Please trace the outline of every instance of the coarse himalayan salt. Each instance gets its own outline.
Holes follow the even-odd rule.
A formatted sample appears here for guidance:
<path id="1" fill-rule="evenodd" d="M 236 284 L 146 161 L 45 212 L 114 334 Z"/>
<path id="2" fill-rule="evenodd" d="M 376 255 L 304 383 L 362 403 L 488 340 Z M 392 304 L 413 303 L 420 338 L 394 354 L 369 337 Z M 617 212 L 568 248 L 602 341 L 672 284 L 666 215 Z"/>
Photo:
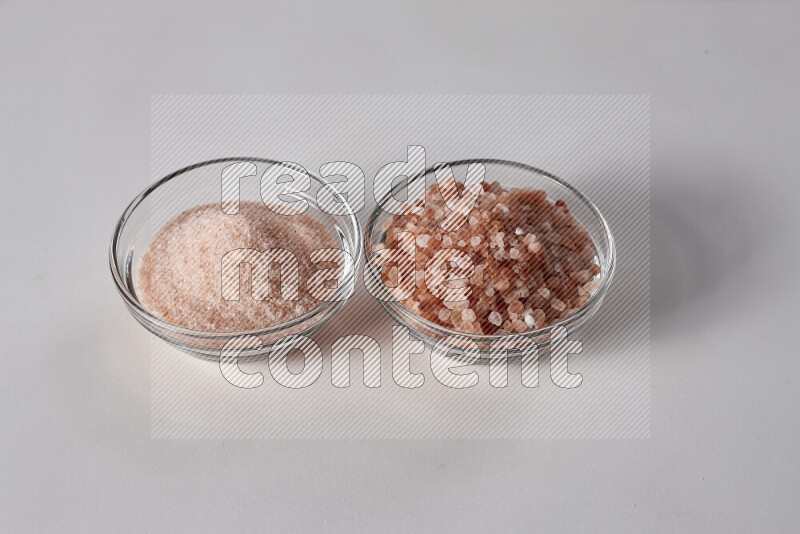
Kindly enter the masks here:
<path id="1" fill-rule="evenodd" d="M 417 247 L 415 270 L 423 269 L 434 253 L 443 248 L 458 248 L 469 255 L 476 271 L 468 281 L 471 290 L 467 300 L 459 302 L 443 302 L 431 294 L 424 283 L 418 284 L 414 294 L 402 304 L 425 319 L 465 333 L 492 334 L 514 333 L 547 326 L 566 317 L 583 306 L 601 284 L 600 269 L 596 262 L 596 250 L 588 232 L 569 211 L 564 200 L 549 201 L 545 191 L 527 188 L 506 190 L 496 183 L 486 184 L 465 224 L 453 231 L 444 232 L 439 223 L 448 211 L 435 184 L 427 190 L 424 210 L 388 217 L 382 226 L 387 232 L 386 247 L 397 247 L 399 232 L 411 230 L 418 238 L 424 234 L 426 247 Z M 390 288 L 396 284 L 397 272 L 385 268 L 382 277 Z M 465 185 L 456 183 L 460 195 Z M 439 313 L 442 309 L 450 310 L 451 314 Z"/>
<path id="2" fill-rule="evenodd" d="M 310 260 L 310 253 L 316 249 L 341 247 L 329 230 L 307 214 L 288 216 L 275 214 L 259 202 L 242 202 L 237 215 L 224 214 L 218 204 L 203 205 L 185 211 L 165 225 L 156 235 L 144 253 L 137 274 L 135 286 L 138 298 L 146 310 L 164 320 L 189 329 L 210 332 L 232 332 L 253 330 L 282 323 L 307 312 L 320 303 L 307 292 L 305 283 L 313 271 L 328 267 L 324 262 L 315 266 Z M 250 268 L 240 267 L 240 283 L 239 300 L 223 300 L 221 293 L 221 259 L 227 252 L 243 248 L 265 250 L 275 248 L 290 250 L 298 258 L 300 279 L 298 301 L 283 300 L 280 295 L 279 277 L 270 273 L 270 295 L 265 300 L 257 301 L 252 298 Z"/>

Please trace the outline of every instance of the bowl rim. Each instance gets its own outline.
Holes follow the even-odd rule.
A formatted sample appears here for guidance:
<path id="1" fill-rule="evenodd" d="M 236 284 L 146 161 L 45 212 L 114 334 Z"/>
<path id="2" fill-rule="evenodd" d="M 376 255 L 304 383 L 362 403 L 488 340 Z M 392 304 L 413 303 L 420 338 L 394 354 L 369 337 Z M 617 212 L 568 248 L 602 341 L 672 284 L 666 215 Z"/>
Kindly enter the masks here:
<path id="1" fill-rule="evenodd" d="M 615 272 L 616 262 L 616 252 L 614 239 L 608 223 L 599 210 L 590 199 L 569 183 L 553 174 L 528 164 L 495 158 L 470 158 L 437 163 L 412 177 L 408 181 L 409 186 L 413 180 L 424 179 L 441 166 L 461 166 L 476 163 L 513 167 L 538 174 L 559 184 L 576 196 L 590 211 L 600 223 L 607 243 L 607 274 L 597 289 L 576 312 L 567 317 L 543 327 L 513 334 L 471 334 L 449 328 L 424 318 L 414 313 L 394 299 L 380 301 L 390 315 L 396 319 L 396 315 L 402 316 L 407 324 L 419 323 L 425 327 L 446 337 L 455 336 L 488 343 L 505 340 L 510 336 L 529 338 L 539 337 L 551 333 L 556 327 L 567 327 L 577 322 L 598 306 L 610 286 Z M 391 190 L 381 200 L 371 214 L 366 226 L 364 251 L 365 257 L 365 269 L 369 269 L 371 277 L 376 275 L 370 259 L 370 239 L 376 226 L 377 220 L 383 210 L 382 206 L 388 201 L 391 194 Z"/>
<path id="2" fill-rule="evenodd" d="M 252 330 L 227 332 L 196 330 L 171 323 L 154 315 L 142 306 L 136 297 L 128 289 L 119 270 L 117 248 L 126 223 L 137 208 L 158 188 L 181 175 L 202 167 L 222 163 L 247 161 L 272 165 L 292 163 L 265 158 L 245 156 L 216 158 L 188 165 L 173 172 L 155 181 L 142 191 L 129 203 L 116 223 L 109 248 L 109 264 L 116 287 L 128 306 L 148 322 L 173 333 L 199 339 L 216 339 L 248 335 L 260 337 L 278 332 L 298 325 L 326 311 L 337 312 L 349 299 L 321 301 L 309 311 L 288 321 Z M 349 209 L 347 215 L 330 215 L 334 217 L 346 217 L 352 226 L 354 243 L 353 260 L 350 271 L 346 276 L 334 296 L 344 293 L 352 283 L 354 291 L 361 258 L 363 244 L 361 226 L 353 210 Z M 320 186 L 327 187 L 328 184 L 303 168 L 312 180 L 318 182 Z M 328 188 L 343 204 L 350 206 L 335 188 Z"/>

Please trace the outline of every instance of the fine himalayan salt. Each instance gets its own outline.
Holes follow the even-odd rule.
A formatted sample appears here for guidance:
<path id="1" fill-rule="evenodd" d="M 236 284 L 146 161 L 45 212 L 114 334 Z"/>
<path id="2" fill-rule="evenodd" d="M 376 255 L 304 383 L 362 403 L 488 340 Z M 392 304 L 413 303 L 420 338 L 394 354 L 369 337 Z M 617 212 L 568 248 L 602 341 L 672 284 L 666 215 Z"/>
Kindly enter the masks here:
<path id="1" fill-rule="evenodd" d="M 315 266 L 310 260 L 310 253 L 319 248 L 340 248 L 330 231 L 307 214 L 288 216 L 275 214 L 259 202 L 241 202 L 239 214 L 230 215 L 223 212 L 218 204 L 204 205 L 185 211 L 162 228 L 153 239 L 142 257 L 135 285 L 138 298 L 146 310 L 164 320 L 189 329 L 211 332 L 232 332 L 253 330 L 285 322 L 309 311 L 320 302 L 307 293 L 305 280 L 324 263 Z M 282 300 L 280 292 L 280 280 L 277 267 L 269 270 L 270 293 L 267 299 L 257 301 L 252 298 L 250 269 L 240 265 L 239 300 L 224 300 L 221 294 L 221 259 L 228 252 L 241 248 L 261 250 L 282 248 L 293 252 L 298 259 L 300 280 L 298 300 Z"/>
<path id="2" fill-rule="evenodd" d="M 401 303 L 425 319 L 462 332 L 482 334 L 501 334 L 521 332 L 546 326 L 566 317 L 584 305 L 601 282 L 596 250 L 587 230 L 576 221 L 563 200 L 549 201 L 545 191 L 527 188 L 506 190 L 496 182 L 485 185 L 464 225 L 453 231 L 445 232 L 439 224 L 448 212 L 437 184 L 428 188 L 424 208 L 416 214 L 409 212 L 388 218 L 383 227 L 387 231 L 385 246 L 391 248 L 398 246 L 398 232 L 411 231 L 418 237 L 424 236 L 424 247 L 416 248 L 416 271 L 423 269 L 436 251 L 447 248 L 458 248 L 470 256 L 476 270 L 467 282 L 470 292 L 468 300 L 460 302 L 442 301 L 431 294 L 420 275 L 414 295 Z M 383 279 L 391 288 L 397 283 L 398 271 L 383 270 Z M 464 194 L 464 185 L 456 182 L 459 194 Z M 444 308 L 451 313 L 440 313 Z"/>

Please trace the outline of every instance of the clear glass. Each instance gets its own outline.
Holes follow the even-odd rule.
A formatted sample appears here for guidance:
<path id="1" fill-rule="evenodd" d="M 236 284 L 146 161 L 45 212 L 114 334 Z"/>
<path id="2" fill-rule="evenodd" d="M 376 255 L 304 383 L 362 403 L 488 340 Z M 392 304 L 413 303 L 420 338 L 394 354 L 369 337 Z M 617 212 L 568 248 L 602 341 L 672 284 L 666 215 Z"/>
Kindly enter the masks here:
<path id="1" fill-rule="evenodd" d="M 466 346 L 476 344 L 481 358 L 489 358 L 499 350 L 505 350 L 509 356 L 519 356 L 537 347 L 547 347 L 554 328 L 563 326 L 569 334 L 574 334 L 597 312 L 613 278 L 615 266 L 615 250 L 613 237 L 606 221 L 591 201 L 576 189 L 558 177 L 529 165 L 509 161 L 490 159 L 472 159 L 449 162 L 456 178 L 466 176 L 467 167 L 473 163 L 482 163 L 486 168 L 486 182 L 498 181 L 505 189 L 516 188 L 533 188 L 546 191 L 549 201 L 563 199 L 578 222 L 586 228 L 597 251 L 595 262 L 599 265 L 601 282 L 584 305 L 569 316 L 545 327 L 511 335 L 507 334 L 482 335 L 465 333 L 437 324 L 415 314 L 396 300 L 389 298 L 386 293 L 381 301 L 385 309 L 399 324 L 409 327 L 430 347 L 443 340 L 446 349 L 455 353 L 463 353 Z M 378 201 L 378 208 L 372 213 L 367 225 L 365 252 L 367 258 L 365 277 L 373 283 L 380 277 L 379 268 L 370 260 L 374 246 L 385 241 L 386 232 L 382 230 L 384 220 L 392 216 L 379 207 L 388 201 L 387 197 Z M 410 180 L 425 180 L 426 188 L 435 183 L 434 168 L 428 168 L 424 174 L 415 176 Z"/>
<path id="2" fill-rule="evenodd" d="M 240 190 L 240 201 L 261 201 L 258 179 L 267 167 L 280 162 L 259 158 L 222 158 L 195 164 L 177 171 L 155 182 L 133 200 L 120 217 L 113 234 L 109 254 L 110 268 L 117 288 L 130 312 L 147 330 L 183 351 L 196 356 L 217 359 L 226 343 L 234 337 L 245 335 L 257 336 L 263 341 L 259 349 L 243 350 L 239 359 L 252 359 L 262 357 L 268 353 L 272 345 L 281 338 L 293 334 L 312 335 L 341 309 L 354 288 L 362 251 L 362 242 L 360 226 L 354 214 L 335 216 L 320 210 L 316 201 L 317 192 L 325 184 L 311 174 L 311 189 L 297 196 L 307 199 L 309 207 L 306 213 L 320 222 L 337 237 L 343 249 L 355 260 L 346 267 L 339 288 L 330 301 L 322 301 L 310 311 L 287 322 L 249 331 L 235 332 L 210 332 L 193 330 L 167 322 L 149 313 L 138 300 L 135 284 L 135 275 L 144 252 L 157 231 L 170 220 L 186 210 L 200 205 L 221 202 L 221 173 L 223 168 L 235 162 L 254 162 L 259 170 L 254 180 L 242 179 Z M 332 191 L 340 202 L 347 204 L 342 198 Z"/>

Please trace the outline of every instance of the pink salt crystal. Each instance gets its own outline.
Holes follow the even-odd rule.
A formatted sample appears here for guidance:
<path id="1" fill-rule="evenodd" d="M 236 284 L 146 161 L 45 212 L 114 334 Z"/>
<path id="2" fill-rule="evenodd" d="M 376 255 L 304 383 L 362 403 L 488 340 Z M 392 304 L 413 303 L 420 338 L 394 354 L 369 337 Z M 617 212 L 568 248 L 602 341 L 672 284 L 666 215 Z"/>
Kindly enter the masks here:
<path id="1" fill-rule="evenodd" d="M 465 321 L 461 326 L 461 330 L 467 333 L 478 334 L 483 334 L 482 330 L 479 324 L 475 322 L 469 321 Z"/>
<path id="2" fill-rule="evenodd" d="M 427 248 L 428 244 L 429 244 L 430 236 L 427 234 L 420 234 L 416 239 L 417 246 L 421 248 Z"/>
<path id="3" fill-rule="evenodd" d="M 528 329 L 527 328 L 525 323 L 519 319 L 514 319 L 512 322 L 512 327 L 515 332 L 523 332 Z"/>
<path id="4" fill-rule="evenodd" d="M 502 248 L 504 247 L 504 239 L 505 233 L 503 232 L 498 232 L 491 236 L 492 240 L 497 247 Z"/>
<path id="5" fill-rule="evenodd" d="M 464 248 L 466 247 L 466 243 L 464 240 L 460 240 L 457 242 L 457 246 L 460 248 Z"/>
<path id="6" fill-rule="evenodd" d="M 469 305 L 469 301 L 465 300 L 463 301 L 443 301 L 443 305 L 447 308 L 453 310 L 460 310 L 465 308 Z"/>
<path id="7" fill-rule="evenodd" d="M 520 251 L 516 248 L 510 248 L 509 251 L 509 257 L 514 260 L 519 259 L 520 255 Z"/>
<path id="8" fill-rule="evenodd" d="M 463 310 L 461 314 L 462 319 L 466 321 L 471 321 L 469 322 L 475 321 L 477 317 L 475 313 L 472 309 L 468 308 L 464 310 Z"/>
<path id="9" fill-rule="evenodd" d="M 509 281 L 504 278 L 500 279 L 494 283 L 494 288 L 499 291 L 505 291 L 510 285 Z"/>
<path id="10" fill-rule="evenodd" d="M 537 293 L 541 295 L 544 299 L 549 299 L 550 295 L 550 291 L 547 287 L 542 287 L 537 290 Z"/>
<path id="11" fill-rule="evenodd" d="M 508 307 L 508 311 L 511 313 L 519 314 L 523 312 L 524 308 L 523 304 L 518 300 L 513 300 L 509 303 Z"/>
<path id="12" fill-rule="evenodd" d="M 594 291 L 599 287 L 601 283 L 601 279 L 598 277 L 586 283 L 583 287 L 588 293 L 592 293 Z"/>
<path id="13" fill-rule="evenodd" d="M 397 287 L 399 280 L 399 268 L 395 265 L 391 265 L 388 271 L 387 276 L 388 287 Z"/>
<path id="14" fill-rule="evenodd" d="M 546 319 L 546 315 L 544 311 L 541 309 L 535 309 L 532 311 L 532 315 L 537 325 L 537 326 L 541 326 L 545 323 Z"/>
<path id="15" fill-rule="evenodd" d="M 289 249 L 298 259 L 300 281 L 307 281 L 314 269 L 309 256 L 315 249 L 340 247 L 331 232 L 307 214 L 289 216 L 277 215 L 258 202 L 241 202 L 239 214 L 233 215 L 225 214 L 218 204 L 202 205 L 183 212 L 159 230 L 145 251 L 136 274 L 135 287 L 141 303 L 150 313 L 179 326 L 204 332 L 231 332 L 253 330 L 285 322 L 309 311 L 319 303 L 308 293 L 305 282 L 299 284 L 298 300 L 290 301 L 282 299 L 278 287 L 270 287 L 270 294 L 265 300 L 257 301 L 252 298 L 252 269 L 244 269 L 240 275 L 239 300 L 224 300 L 221 294 L 222 256 L 238 248 L 262 250 L 277 248 Z"/>
<path id="16" fill-rule="evenodd" d="M 555 298 L 554 297 L 551 301 L 551 307 L 556 310 L 562 312 L 566 309 L 566 304 L 560 300 Z"/>
<path id="17" fill-rule="evenodd" d="M 480 244 L 481 240 L 481 237 L 477 235 L 476 235 L 472 237 L 471 236 L 470 243 L 472 247 L 476 247 Z"/>
<path id="18" fill-rule="evenodd" d="M 535 254 L 536 253 L 540 252 L 542 247 L 540 243 L 533 241 L 535 242 L 530 242 L 527 247 L 529 251 Z"/>
<path id="19" fill-rule="evenodd" d="M 484 287 L 484 273 L 485 267 L 480 265 L 474 268 L 474 273 L 470 280 L 476 287 Z"/>
<path id="20" fill-rule="evenodd" d="M 442 323 L 446 323 L 450 318 L 451 314 L 450 310 L 446 308 L 441 308 L 438 313 L 438 317 L 440 322 Z"/>
<path id="21" fill-rule="evenodd" d="M 526 325 L 529 329 L 533 329 L 535 326 L 535 321 L 532 315 L 526 313 L 523 317 L 524 321 Z"/>
<path id="22" fill-rule="evenodd" d="M 489 314 L 488 319 L 488 321 L 496 326 L 500 326 L 502 323 L 502 317 L 497 311 L 493 311 Z"/>

